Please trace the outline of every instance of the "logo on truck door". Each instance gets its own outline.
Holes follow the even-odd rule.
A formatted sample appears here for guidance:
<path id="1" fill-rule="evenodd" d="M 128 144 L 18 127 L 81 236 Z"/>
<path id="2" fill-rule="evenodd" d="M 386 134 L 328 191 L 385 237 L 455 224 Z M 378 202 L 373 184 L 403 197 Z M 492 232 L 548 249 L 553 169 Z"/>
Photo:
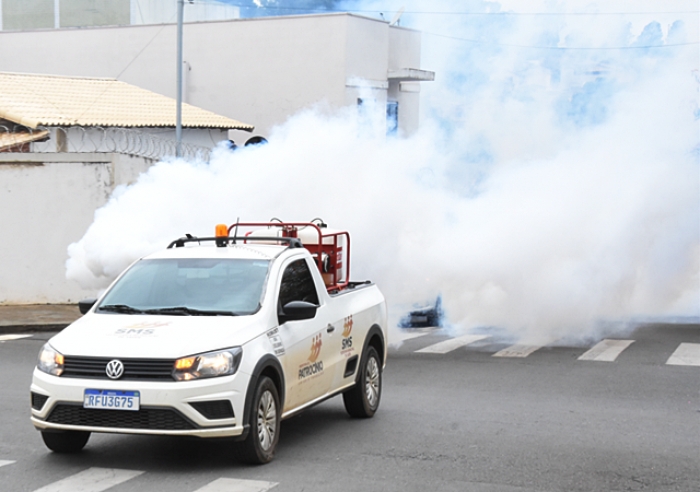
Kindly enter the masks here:
<path id="1" fill-rule="evenodd" d="M 352 315 L 345 318 L 343 328 L 341 348 L 341 353 L 348 357 L 353 350 L 352 347 L 353 342 L 351 334 L 354 324 Z"/>
<path id="2" fill-rule="evenodd" d="M 302 364 L 299 369 L 298 376 L 299 380 L 319 374 L 323 371 L 323 360 L 317 360 L 320 354 L 322 345 L 322 334 L 318 334 L 313 337 L 311 345 L 311 351 L 306 363 Z"/>
<path id="3" fill-rule="evenodd" d="M 351 314 L 350 316 L 346 317 L 344 321 L 344 327 L 342 335 L 345 338 L 349 337 L 353 327 L 353 318 Z"/>
<path id="4" fill-rule="evenodd" d="M 308 361 L 312 363 L 316 361 L 320 353 L 322 345 L 322 339 L 320 333 L 313 338 L 311 348 L 311 352 Z"/>

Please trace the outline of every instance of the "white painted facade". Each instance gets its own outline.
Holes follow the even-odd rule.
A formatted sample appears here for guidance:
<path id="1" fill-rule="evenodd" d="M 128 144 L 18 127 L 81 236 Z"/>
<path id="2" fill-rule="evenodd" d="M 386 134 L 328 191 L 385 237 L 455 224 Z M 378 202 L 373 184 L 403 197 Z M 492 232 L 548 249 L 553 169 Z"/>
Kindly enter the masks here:
<path id="1" fill-rule="evenodd" d="M 117 185 L 131 183 L 154 162 L 147 159 L 112 153 L 1 153 L 0 158 L 0 228 L 5 239 L 0 243 L 0 256 L 2 263 L 0 270 L 0 304 L 31 304 L 76 302 L 85 297 L 94 296 L 95 292 L 82 290 L 75 282 L 68 281 L 65 276 L 68 245 L 81 238 L 93 220 L 95 210 L 104 205 Z"/>
<path id="2" fill-rule="evenodd" d="M 388 100 L 398 104 L 398 132 L 410 135 L 418 126 L 420 80 L 431 80 L 432 73 L 420 71 L 421 34 L 417 31 L 390 25 L 384 21 L 344 13 L 247 19 L 213 22 L 195 22 L 184 25 L 184 102 L 257 126 L 255 134 L 268 136 L 271 128 L 302 109 L 323 101 L 334 107 L 356 104 L 366 86 L 382 114 Z M 176 89 L 176 24 L 0 32 L 0 71 L 114 78 L 174 98 Z M 233 137 L 240 143 L 251 135 L 242 133 Z"/>

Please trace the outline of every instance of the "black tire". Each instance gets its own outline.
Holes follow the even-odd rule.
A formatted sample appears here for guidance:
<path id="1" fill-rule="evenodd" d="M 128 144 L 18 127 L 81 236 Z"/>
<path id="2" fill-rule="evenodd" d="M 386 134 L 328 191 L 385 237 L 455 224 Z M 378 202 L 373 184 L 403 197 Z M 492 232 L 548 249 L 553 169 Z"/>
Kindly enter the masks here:
<path id="1" fill-rule="evenodd" d="M 59 431 L 55 432 L 51 431 L 42 431 L 41 434 L 44 442 L 47 447 L 54 452 L 59 453 L 76 453 L 81 451 L 87 443 L 91 434 L 90 432 L 78 431 Z"/>
<path id="2" fill-rule="evenodd" d="M 239 457 L 241 461 L 251 464 L 264 464 L 269 462 L 273 459 L 279 437 L 281 410 L 278 391 L 271 379 L 262 375 L 257 384 L 249 415 L 250 430 L 245 440 L 240 444 Z"/>
<path id="3" fill-rule="evenodd" d="M 343 393 L 343 399 L 346 410 L 350 416 L 357 418 L 369 418 L 373 416 L 378 409 L 381 397 L 382 381 L 382 365 L 378 354 L 376 350 L 373 346 L 368 346 L 362 360 L 356 385 L 349 390 Z"/>

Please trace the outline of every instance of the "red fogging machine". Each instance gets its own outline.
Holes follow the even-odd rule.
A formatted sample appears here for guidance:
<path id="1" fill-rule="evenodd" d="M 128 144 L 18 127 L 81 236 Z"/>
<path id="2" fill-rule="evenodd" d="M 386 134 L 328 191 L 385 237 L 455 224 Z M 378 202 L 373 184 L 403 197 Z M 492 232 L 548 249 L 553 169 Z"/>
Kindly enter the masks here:
<path id="1" fill-rule="evenodd" d="M 261 223 L 237 222 L 230 226 L 220 224 L 216 226 L 216 246 L 224 247 L 231 243 L 235 244 L 238 240 L 245 244 L 249 243 L 266 244 L 287 244 L 291 247 L 304 247 L 309 251 L 321 274 L 328 291 L 335 292 L 343 289 L 349 285 L 350 261 L 350 236 L 347 231 L 331 230 L 321 219 L 315 219 L 310 222 L 283 222 L 278 219 L 273 219 L 269 222 Z M 249 229 L 239 236 L 240 229 Z"/>

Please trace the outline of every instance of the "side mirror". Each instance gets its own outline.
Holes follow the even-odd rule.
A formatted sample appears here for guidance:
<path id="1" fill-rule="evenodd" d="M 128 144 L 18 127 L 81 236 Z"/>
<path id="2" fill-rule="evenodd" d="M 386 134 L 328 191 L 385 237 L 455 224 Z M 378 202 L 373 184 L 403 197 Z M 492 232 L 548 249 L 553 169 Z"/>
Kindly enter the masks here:
<path id="1" fill-rule="evenodd" d="M 292 301 L 283 306 L 281 315 L 279 317 L 281 322 L 311 319 L 315 317 L 318 306 L 314 304 L 304 301 Z"/>
<path id="2" fill-rule="evenodd" d="M 97 299 L 92 298 L 90 299 L 79 300 L 78 305 L 81 314 L 86 314 L 93 306 L 96 302 Z"/>

